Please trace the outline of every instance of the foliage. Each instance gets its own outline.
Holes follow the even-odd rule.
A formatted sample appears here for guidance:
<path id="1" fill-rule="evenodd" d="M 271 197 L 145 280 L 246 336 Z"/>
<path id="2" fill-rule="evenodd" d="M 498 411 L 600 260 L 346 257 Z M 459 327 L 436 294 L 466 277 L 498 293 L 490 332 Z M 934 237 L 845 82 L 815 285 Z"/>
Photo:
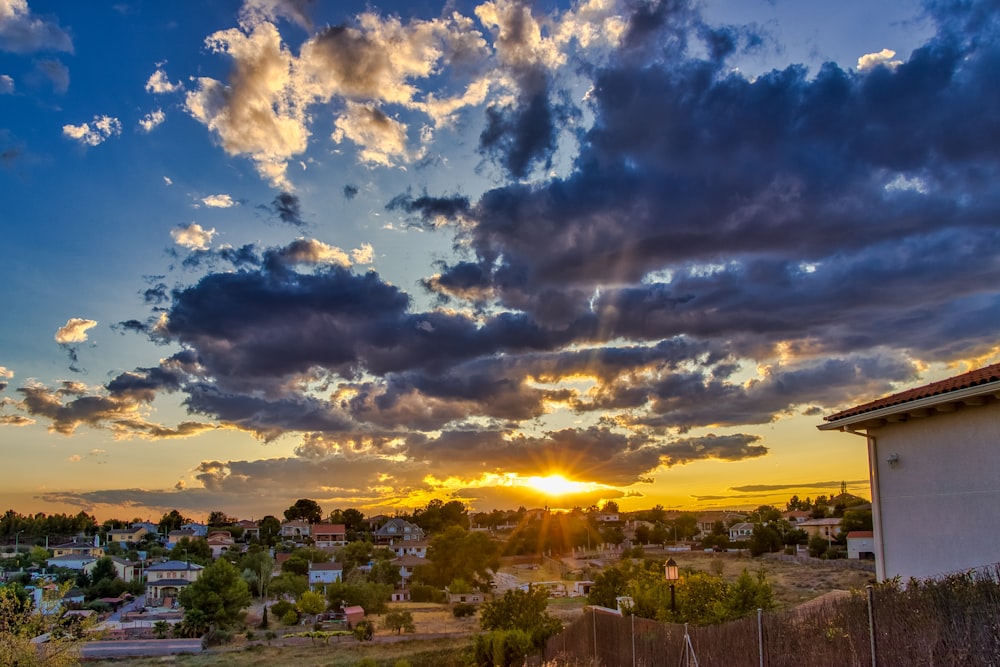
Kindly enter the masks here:
<path id="1" fill-rule="evenodd" d="M 178 510 L 174 509 L 169 512 L 163 514 L 158 524 L 159 533 L 166 534 L 173 530 L 178 530 L 183 524 L 191 523 L 191 519 L 184 517 Z"/>
<path id="2" fill-rule="evenodd" d="M 284 599 L 282 599 L 274 603 L 270 608 L 272 613 L 280 619 L 290 610 L 295 610 L 295 605 L 289 601 Z"/>
<path id="3" fill-rule="evenodd" d="M 399 566 L 394 564 L 387 560 L 378 560 L 371 568 L 368 575 L 369 581 L 376 583 L 386 584 L 395 587 L 402 579 Z"/>
<path id="4" fill-rule="evenodd" d="M 393 589 L 391 585 L 368 582 L 355 583 L 341 582 L 336 582 L 327 586 L 327 598 L 332 606 L 337 607 L 344 605 L 360 605 L 367 614 L 380 614 L 386 612 Z"/>
<path id="5" fill-rule="evenodd" d="M 39 513 L 32 515 L 22 515 L 9 508 L 0 518 L 0 537 L 10 538 L 14 541 L 15 536 L 19 536 L 22 545 L 32 538 L 48 535 L 61 535 L 94 534 L 98 528 L 96 519 L 82 511 L 75 515 L 60 514 L 48 515 L 44 513 Z"/>
<path id="6" fill-rule="evenodd" d="M 845 535 L 852 531 L 873 531 L 873 519 L 871 510 L 848 510 L 844 512 L 840 525 L 841 534 Z"/>
<path id="7" fill-rule="evenodd" d="M 399 634 L 403 631 L 410 633 L 416 632 L 412 613 L 407 610 L 401 610 L 395 609 L 388 612 L 385 617 L 383 624 L 388 630 L 394 631 Z"/>
<path id="8" fill-rule="evenodd" d="M 204 569 L 200 577 L 182 590 L 178 598 L 185 611 L 185 619 L 190 611 L 196 610 L 202 612 L 210 623 L 214 626 L 225 628 L 237 623 L 243 619 L 246 608 L 250 602 L 250 593 L 247 585 L 236 568 L 226 560 L 220 559 Z"/>
<path id="9" fill-rule="evenodd" d="M 32 601 L 18 585 L 0 586 L 0 665 L 15 665 L 19 667 L 60 667 L 78 664 L 79 651 L 87 621 L 75 620 L 71 631 L 67 631 L 69 620 L 59 614 L 44 615 L 34 608 Z M 51 633 L 50 641 L 42 644 L 32 644 L 32 638 L 47 632 Z M 60 599 L 68 588 L 68 584 L 55 592 Z"/>
<path id="10" fill-rule="evenodd" d="M 506 591 L 503 596 L 483 605 L 480 614 L 480 625 L 485 630 L 518 630 L 528 633 L 536 647 L 540 647 L 547 638 L 559 632 L 562 628 L 560 621 L 547 613 L 548 596 L 546 589 L 530 586 L 528 590 L 514 589 Z"/>
<path id="11" fill-rule="evenodd" d="M 698 533 L 698 526 L 697 517 L 691 513 L 683 513 L 674 519 L 673 526 L 675 533 L 677 539 L 682 540 L 692 537 Z"/>
<path id="12" fill-rule="evenodd" d="M 475 605 L 468 603 L 457 603 L 452 608 L 452 613 L 455 618 L 459 618 L 470 617 L 475 615 L 477 609 Z"/>
<path id="13" fill-rule="evenodd" d="M 432 586 L 420 584 L 415 584 L 410 587 L 411 599 L 414 602 L 426 602 L 443 603 L 447 600 L 447 596 L 443 590 Z"/>
<path id="14" fill-rule="evenodd" d="M 369 533 L 369 526 L 364 514 L 359 509 L 349 508 L 344 510 L 336 509 L 330 513 L 328 520 L 331 524 L 344 524 L 346 532 L 346 539 L 350 543 L 361 539 L 363 535 Z"/>
<path id="15" fill-rule="evenodd" d="M 353 627 L 353 634 L 358 641 L 370 641 L 373 639 L 375 630 L 374 623 L 368 620 L 361 620 Z"/>
<path id="16" fill-rule="evenodd" d="M 281 523 L 279 519 L 272 515 L 265 515 L 258 523 L 261 544 L 273 545 L 280 534 Z"/>
<path id="17" fill-rule="evenodd" d="M 266 597 L 274 566 L 274 561 L 264 550 L 248 552 L 238 560 L 237 569 L 241 570 L 241 575 L 255 595 L 259 597 Z"/>
<path id="18" fill-rule="evenodd" d="M 280 619 L 283 624 L 289 626 L 298 624 L 299 620 L 299 613 L 293 608 L 287 611 L 281 615 Z"/>
<path id="19" fill-rule="evenodd" d="M 466 507 L 461 501 L 455 500 L 445 503 L 438 499 L 432 499 L 424 509 L 418 509 L 413 513 L 412 522 L 422 528 L 426 533 L 436 533 L 452 526 L 468 529 L 470 525 Z"/>
<path id="20" fill-rule="evenodd" d="M 174 560 L 193 562 L 202 565 L 207 565 L 212 562 L 212 553 L 207 541 L 203 538 L 194 538 L 182 537 L 176 544 L 170 552 L 170 558 Z"/>
<path id="21" fill-rule="evenodd" d="M 327 605 L 326 600 L 321 593 L 313 591 L 305 591 L 299 598 L 297 604 L 299 609 L 304 613 L 312 616 L 316 616 L 326 610 Z"/>
<path id="22" fill-rule="evenodd" d="M 577 547 L 596 546 L 606 540 L 590 518 L 580 513 L 546 514 L 540 518 L 522 519 L 509 537 L 504 552 L 508 555 L 537 554 L 545 553 L 560 554 L 566 553 Z"/>
<path id="23" fill-rule="evenodd" d="M 829 547 L 829 543 L 827 539 L 819 535 L 814 535 L 809 539 L 808 546 L 809 555 L 816 558 L 824 557 Z"/>
<path id="24" fill-rule="evenodd" d="M 749 541 L 749 548 L 751 555 L 755 557 L 766 553 L 770 553 L 780 551 L 784 545 L 782 535 L 778 528 L 771 524 L 764 525 L 757 523 L 754 527 L 753 531 Z"/>
<path id="25" fill-rule="evenodd" d="M 284 511 L 284 516 L 287 521 L 300 520 L 304 520 L 311 524 L 320 523 L 323 515 L 321 507 L 316 501 L 309 499 L 299 499 L 294 504 Z"/>
<path id="26" fill-rule="evenodd" d="M 476 665 L 484 667 L 507 667 L 523 664 L 527 656 L 535 647 L 531 636 L 527 631 L 516 630 L 498 630 L 485 634 L 477 636 L 474 649 L 474 660 Z"/>
<path id="27" fill-rule="evenodd" d="M 482 532 L 469 532 L 458 526 L 452 526 L 432 538 L 427 553 L 428 564 L 417 567 L 417 576 L 423 583 L 443 587 L 455 579 L 462 578 L 483 589 L 487 588 L 491 578 L 490 571 L 499 568 L 499 545 Z"/>
<path id="28" fill-rule="evenodd" d="M 269 584 L 269 589 L 274 595 L 281 596 L 287 595 L 296 598 L 309 588 L 308 580 L 306 576 L 293 574 L 289 572 L 284 572 L 278 576 L 273 578 Z"/>
<path id="29" fill-rule="evenodd" d="M 207 524 L 209 527 L 218 528 L 230 526 L 237 523 L 237 519 L 229 516 L 223 511 L 216 510 L 211 512 L 208 516 L 207 520 Z"/>
<path id="30" fill-rule="evenodd" d="M 169 632 L 170 625 L 167 621 L 163 620 L 159 620 L 153 623 L 153 630 L 155 635 L 158 639 L 162 639 L 166 638 Z"/>

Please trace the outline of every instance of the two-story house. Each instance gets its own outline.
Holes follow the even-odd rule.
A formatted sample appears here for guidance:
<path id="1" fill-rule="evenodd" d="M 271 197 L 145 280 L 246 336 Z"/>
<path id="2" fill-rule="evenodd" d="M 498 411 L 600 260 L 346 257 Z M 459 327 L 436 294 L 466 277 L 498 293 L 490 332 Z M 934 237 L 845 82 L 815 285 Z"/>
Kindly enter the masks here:
<path id="1" fill-rule="evenodd" d="M 308 521 L 300 520 L 292 520 L 283 522 L 280 529 L 280 534 L 283 539 L 299 542 L 311 536 L 311 525 Z"/>
<path id="2" fill-rule="evenodd" d="M 95 558 L 99 558 L 104 555 L 104 549 L 100 547 L 97 539 L 93 542 L 89 542 L 77 539 L 70 542 L 52 546 L 53 557 L 58 558 L 69 555 L 76 556 L 91 556 Z"/>
<path id="3" fill-rule="evenodd" d="M 165 598 L 175 599 L 181 590 L 199 578 L 204 568 L 200 565 L 182 561 L 171 560 L 149 566 L 146 570 L 146 585 L 145 592 L 147 604 L 155 605 L 162 602 Z"/>
<path id="4" fill-rule="evenodd" d="M 207 538 L 207 542 L 213 559 L 219 558 L 220 556 L 234 548 L 235 540 L 230 532 L 222 530 L 210 532 Z"/>
<path id="5" fill-rule="evenodd" d="M 308 581 L 310 588 L 321 588 L 326 585 L 342 581 L 343 565 L 330 560 L 329 562 L 315 563 L 310 562 L 308 572 Z"/>
<path id="6" fill-rule="evenodd" d="M 425 540 L 426 536 L 422 528 L 410 522 L 398 517 L 394 517 L 377 529 L 374 534 L 375 544 L 386 545 L 394 544 L 399 541 Z"/>
<path id="7" fill-rule="evenodd" d="M 346 545 L 346 528 L 345 524 L 315 524 L 310 527 L 310 533 L 316 547 L 321 548 L 337 547 Z"/>
<path id="8" fill-rule="evenodd" d="M 115 542 L 126 548 L 131 545 L 139 543 L 145 535 L 149 532 L 145 526 L 137 524 L 124 529 L 113 529 L 109 531 L 107 536 L 108 542 Z"/>

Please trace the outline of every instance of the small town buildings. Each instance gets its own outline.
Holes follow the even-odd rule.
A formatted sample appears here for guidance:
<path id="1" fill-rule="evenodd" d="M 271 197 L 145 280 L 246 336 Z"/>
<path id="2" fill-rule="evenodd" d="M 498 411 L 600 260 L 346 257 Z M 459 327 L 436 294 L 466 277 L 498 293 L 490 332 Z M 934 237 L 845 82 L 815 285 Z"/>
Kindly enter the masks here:
<path id="1" fill-rule="evenodd" d="M 241 520 L 235 525 L 243 530 L 243 541 L 248 542 L 254 539 L 260 540 L 260 529 L 259 525 L 256 521 L 248 520 Z"/>
<path id="2" fill-rule="evenodd" d="M 188 523 L 180 526 L 180 529 L 194 532 L 197 537 L 207 537 L 209 530 L 208 526 L 200 523 Z"/>
<path id="3" fill-rule="evenodd" d="M 47 567 L 52 568 L 58 567 L 76 571 L 90 573 L 96 565 L 99 558 L 88 554 L 67 553 L 47 559 Z"/>
<path id="4" fill-rule="evenodd" d="M 167 600 L 175 600 L 180 591 L 198 579 L 205 568 L 201 565 L 175 560 L 171 560 L 149 566 L 146 570 L 146 583 L 145 592 L 147 604 L 153 605 L 162 604 Z"/>
<path id="5" fill-rule="evenodd" d="M 343 565 L 339 563 L 330 561 L 321 563 L 309 563 L 308 576 L 308 581 L 310 588 L 321 588 L 326 585 L 339 582 L 342 580 Z"/>
<path id="6" fill-rule="evenodd" d="M 375 544 L 388 545 L 394 544 L 399 541 L 409 541 L 414 540 L 421 541 L 427 538 L 422 528 L 410 522 L 400 518 L 396 517 L 390 519 L 376 530 L 374 533 Z"/>
<path id="7" fill-rule="evenodd" d="M 167 541 L 166 545 L 168 549 L 174 548 L 184 538 L 191 540 L 198 538 L 198 534 L 194 531 L 190 529 L 179 529 L 170 531 L 167 535 Z"/>
<path id="8" fill-rule="evenodd" d="M 92 556 L 96 559 L 104 555 L 104 549 L 100 547 L 96 538 L 94 542 L 89 542 L 77 539 L 70 542 L 57 545 L 51 547 L 54 558 L 70 555 L 79 556 Z"/>
<path id="9" fill-rule="evenodd" d="M 1000 446 L 1000 364 L 993 365 L 864 403 L 829 416 L 817 428 L 863 436 L 867 445 L 872 495 L 876 575 L 880 582 L 897 576 L 922 578 L 992 565 L 1000 559 L 1000 533 L 984 528 L 995 524 L 996 509 L 1000 501 Z"/>
<path id="10" fill-rule="evenodd" d="M 875 547 L 874 546 L 874 531 L 852 531 L 847 534 L 847 550 L 849 559 L 865 559 L 874 558 Z"/>
<path id="11" fill-rule="evenodd" d="M 819 519 L 810 519 L 798 523 L 795 527 L 806 531 L 810 538 L 817 536 L 821 537 L 830 541 L 837 539 L 840 535 L 841 531 L 841 519 L 837 518 L 823 518 Z"/>
<path id="12" fill-rule="evenodd" d="M 730 527 L 728 532 L 730 541 L 743 541 L 747 540 L 752 536 L 754 529 L 754 524 L 746 522 L 740 522 Z"/>
<path id="13" fill-rule="evenodd" d="M 345 619 L 349 629 L 353 629 L 359 622 L 365 619 L 365 613 L 363 607 L 355 605 L 353 606 L 348 606 L 344 608 Z"/>
<path id="14" fill-rule="evenodd" d="M 283 521 L 280 530 L 280 534 L 283 539 L 299 542 L 311 536 L 311 524 L 307 521 L 301 520 Z"/>
<path id="15" fill-rule="evenodd" d="M 113 529 L 108 531 L 107 538 L 108 542 L 114 542 L 126 548 L 131 545 L 139 543 L 145 535 L 149 533 L 148 529 L 144 525 L 136 524 L 128 528 L 120 529 Z"/>
<path id="16" fill-rule="evenodd" d="M 400 586 L 404 588 L 408 586 L 411 579 L 415 571 L 416 567 L 427 564 L 427 560 L 415 555 L 405 555 L 391 560 L 391 564 L 398 566 L 401 578 Z"/>
<path id="17" fill-rule="evenodd" d="M 234 548 L 235 541 L 231 533 L 227 531 L 212 531 L 207 538 L 207 542 L 213 559 L 217 559 L 224 554 Z"/>
<path id="18" fill-rule="evenodd" d="M 420 558 L 426 558 L 429 543 L 424 540 L 404 540 L 393 544 L 388 547 L 396 553 L 397 557 L 411 555 Z"/>
<path id="19" fill-rule="evenodd" d="M 316 524 L 311 526 L 310 531 L 315 546 L 319 548 L 339 547 L 346 545 L 346 526 L 343 524 Z"/>

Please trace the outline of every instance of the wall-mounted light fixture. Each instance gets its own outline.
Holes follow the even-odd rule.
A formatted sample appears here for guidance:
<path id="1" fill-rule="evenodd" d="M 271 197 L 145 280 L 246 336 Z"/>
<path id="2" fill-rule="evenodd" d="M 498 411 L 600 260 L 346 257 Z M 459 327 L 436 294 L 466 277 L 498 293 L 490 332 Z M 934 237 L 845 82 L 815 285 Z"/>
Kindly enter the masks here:
<path id="1" fill-rule="evenodd" d="M 898 453 L 892 453 L 888 456 L 887 461 L 891 468 L 895 468 L 899 466 L 900 460 Z"/>

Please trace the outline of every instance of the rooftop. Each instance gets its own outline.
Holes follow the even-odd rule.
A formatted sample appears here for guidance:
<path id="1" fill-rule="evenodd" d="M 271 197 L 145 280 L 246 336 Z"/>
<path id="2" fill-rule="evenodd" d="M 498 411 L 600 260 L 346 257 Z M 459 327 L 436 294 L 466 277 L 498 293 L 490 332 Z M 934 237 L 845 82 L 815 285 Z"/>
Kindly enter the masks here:
<path id="1" fill-rule="evenodd" d="M 893 394 L 835 413 L 824 418 L 827 423 L 818 427 L 823 430 L 839 428 L 862 421 L 866 418 L 903 412 L 913 408 L 936 405 L 992 393 L 1000 390 L 1000 363 Z"/>

